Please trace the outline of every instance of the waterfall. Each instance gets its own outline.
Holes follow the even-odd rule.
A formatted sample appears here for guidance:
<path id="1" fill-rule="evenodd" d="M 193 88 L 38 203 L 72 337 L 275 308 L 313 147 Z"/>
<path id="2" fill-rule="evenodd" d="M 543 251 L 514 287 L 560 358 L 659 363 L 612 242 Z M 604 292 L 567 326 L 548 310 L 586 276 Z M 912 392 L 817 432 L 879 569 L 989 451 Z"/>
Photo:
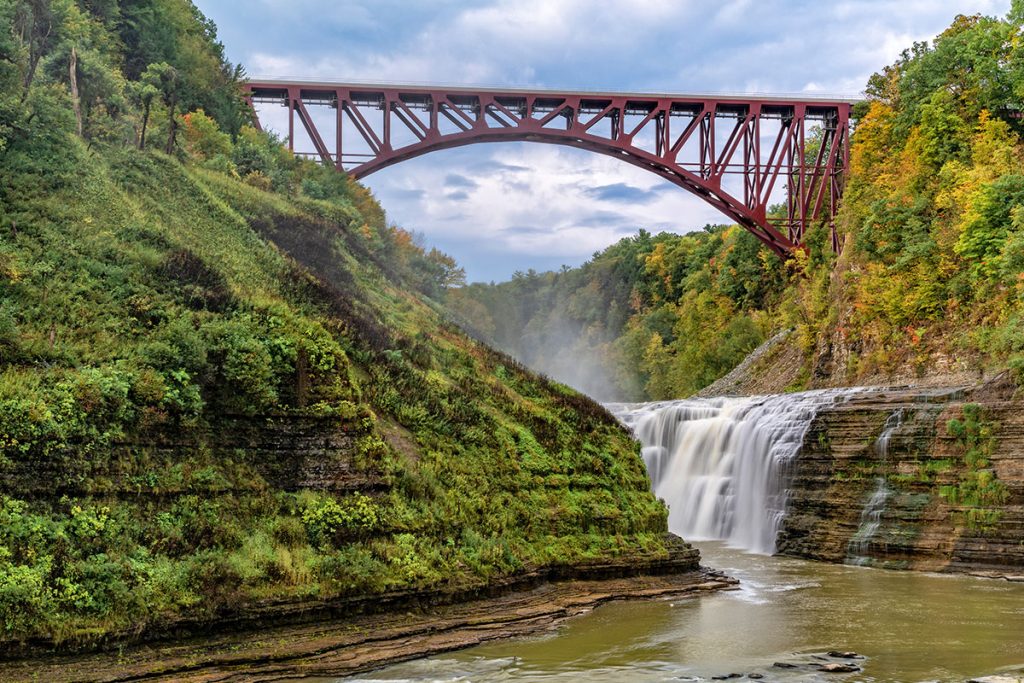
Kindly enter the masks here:
<path id="1" fill-rule="evenodd" d="M 655 493 L 669 505 L 669 529 L 689 540 L 723 540 L 735 547 L 763 554 L 774 553 L 777 533 L 784 518 L 791 463 L 798 452 L 808 428 L 821 407 L 847 400 L 857 389 L 815 391 L 782 395 L 739 398 L 694 399 L 646 404 L 618 404 L 609 407 L 632 430 L 643 446 L 642 452 Z"/>
<path id="2" fill-rule="evenodd" d="M 887 463 L 890 443 L 893 433 L 902 425 L 904 409 L 900 407 L 887 418 L 882 431 L 874 445 L 875 451 L 880 459 L 880 476 L 876 478 L 875 488 L 862 511 L 858 530 L 849 540 L 846 563 L 857 565 L 869 564 L 870 558 L 866 555 L 870 543 L 880 527 L 882 514 L 892 493 L 888 486 L 885 471 Z"/>

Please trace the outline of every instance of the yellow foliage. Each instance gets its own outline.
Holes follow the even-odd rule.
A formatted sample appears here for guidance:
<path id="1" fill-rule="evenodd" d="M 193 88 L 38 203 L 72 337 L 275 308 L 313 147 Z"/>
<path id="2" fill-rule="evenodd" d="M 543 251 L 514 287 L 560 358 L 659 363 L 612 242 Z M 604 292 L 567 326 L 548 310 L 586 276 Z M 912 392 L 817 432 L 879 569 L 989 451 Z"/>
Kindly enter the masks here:
<path id="1" fill-rule="evenodd" d="M 7 280 L 12 283 L 20 282 L 22 275 L 20 270 L 15 264 L 11 258 L 4 254 L 0 253 L 0 277 Z"/>
<path id="2" fill-rule="evenodd" d="M 859 121 L 851 150 L 851 176 L 856 179 L 878 178 L 879 173 L 888 169 L 893 142 L 893 129 L 894 113 L 892 107 L 874 100 L 870 105 L 868 113 Z"/>
<path id="3" fill-rule="evenodd" d="M 664 284 L 664 291 L 670 291 L 672 286 L 671 275 L 666 262 L 666 244 L 663 242 L 655 245 L 654 250 L 645 258 L 645 269 L 648 274 L 654 275 Z"/>
<path id="4" fill-rule="evenodd" d="M 972 144 L 972 158 L 976 178 L 983 182 L 991 181 L 1005 174 L 1021 172 L 1022 162 L 1019 138 L 1005 121 L 992 117 L 989 112 L 983 110 L 979 116 L 978 129 Z"/>

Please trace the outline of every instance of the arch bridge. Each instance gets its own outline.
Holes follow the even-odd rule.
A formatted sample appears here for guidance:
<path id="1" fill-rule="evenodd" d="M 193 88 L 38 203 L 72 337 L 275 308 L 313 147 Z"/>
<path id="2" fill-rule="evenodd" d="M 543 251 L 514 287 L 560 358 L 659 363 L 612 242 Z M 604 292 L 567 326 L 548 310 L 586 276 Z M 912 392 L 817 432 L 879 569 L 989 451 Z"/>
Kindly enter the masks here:
<path id="1" fill-rule="evenodd" d="M 615 157 L 651 172 L 695 194 L 748 230 L 781 257 L 803 247 L 806 230 L 820 221 L 829 223 L 834 250 L 839 248 L 834 222 L 849 162 L 851 100 L 755 96 L 641 94 L 428 86 L 380 85 L 322 82 L 262 80 L 248 82 L 245 87 L 257 126 L 261 122 L 255 104 L 278 104 L 287 108 L 287 143 L 293 152 L 314 156 L 359 180 L 376 171 L 432 151 L 483 142 L 531 141 L 567 145 Z M 296 119 L 302 124 L 313 151 L 296 150 Z M 769 205 L 785 202 L 785 215 L 769 215 Z"/>

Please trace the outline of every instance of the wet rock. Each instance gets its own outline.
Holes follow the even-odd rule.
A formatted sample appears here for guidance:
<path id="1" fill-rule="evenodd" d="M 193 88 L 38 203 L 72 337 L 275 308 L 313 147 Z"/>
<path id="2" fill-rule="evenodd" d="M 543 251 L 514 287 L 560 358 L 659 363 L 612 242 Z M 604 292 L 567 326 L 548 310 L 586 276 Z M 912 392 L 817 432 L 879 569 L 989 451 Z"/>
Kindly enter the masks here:
<path id="1" fill-rule="evenodd" d="M 969 389 L 923 387 L 865 391 L 846 402 L 822 408 L 808 428 L 799 457 L 793 460 L 786 514 L 776 540 L 778 554 L 835 562 L 870 560 L 871 564 L 896 569 L 918 569 L 968 573 L 1015 582 L 1024 574 L 1024 523 L 1024 405 L 1020 396 L 1014 399 L 1012 389 L 985 385 Z M 999 426 L 987 461 L 1011 493 L 1007 503 L 999 507 L 1000 516 L 991 529 L 981 530 L 962 524 L 962 512 L 939 496 L 940 485 L 955 483 L 965 473 L 962 449 L 946 427 L 948 420 L 960 416 L 964 400 L 983 404 L 988 420 Z M 906 474 L 904 481 L 890 483 L 896 492 L 888 501 L 876 537 L 884 542 L 870 543 L 851 557 L 851 541 L 860 527 L 866 501 L 873 495 L 877 472 Z M 888 443 L 883 457 L 872 445 L 884 431 L 886 421 L 902 408 L 905 418 Z"/>
<path id="2" fill-rule="evenodd" d="M 752 673 L 748 675 L 749 680 L 750 679 L 759 680 L 764 678 L 763 674 L 756 673 Z"/>
<path id="3" fill-rule="evenodd" d="M 829 673 L 849 673 L 858 672 L 862 669 L 855 664 L 845 663 L 841 663 L 836 662 L 821 665 L 817 667 L 819 671 Z"/>
<path id="4" fill-rule="evenodd" d="M 855 652 L 846 651 L 846 652 L 833 650 L 833 651 L 826 652 L 828 656 L 833 658 L 848 659 L 864 659 L 864 657 Z"/>
<path id="5" fill-rule="evenodd" d="M 791 669 L 798 668 L 798 665 L 790 663 L 784 662 L 775 662 L 772 666 L 776 668 Z"/>
<path id="6" fill-rule="evenodd" d="M 713 676 L 710 678 L 713 680 L 725 680 L 741 678 L 743 677 L 743 674 L 735 673 L 731 673 L 729 674 Z"/>

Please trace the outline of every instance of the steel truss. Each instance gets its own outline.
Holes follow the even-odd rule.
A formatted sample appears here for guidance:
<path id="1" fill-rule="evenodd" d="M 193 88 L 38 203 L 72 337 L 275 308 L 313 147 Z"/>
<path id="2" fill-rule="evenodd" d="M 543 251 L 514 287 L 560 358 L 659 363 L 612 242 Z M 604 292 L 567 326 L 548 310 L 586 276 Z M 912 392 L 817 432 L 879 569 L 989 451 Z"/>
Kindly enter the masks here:
<path id="1" fill-rule="evenodd" d="M 288 147 L 296 152 L 296 119 L 301 123 L 314 149 L 310 154 L 358 179 L 381 169 L 428 152 L 482 142 L 531 141 L 566 145 L 613 156 L 652 172 L 697 195 L 748 230 L 781 257 L 803 247 L 807 229 L 819 222 L 829 223 L 834 250 L 839 248 L 834 221 L 849 161 L 850 101 L 770 98 L 567 92 L 265 81 L 246 84 L 249 104 L 274 103 L 288 107 Z M 323 135 L 309 111 L 314 105 L 332 108 L 330 139 Z M 769 217 L 769 204 L 777 188 L 786 188 L 785 218 Z"/>

